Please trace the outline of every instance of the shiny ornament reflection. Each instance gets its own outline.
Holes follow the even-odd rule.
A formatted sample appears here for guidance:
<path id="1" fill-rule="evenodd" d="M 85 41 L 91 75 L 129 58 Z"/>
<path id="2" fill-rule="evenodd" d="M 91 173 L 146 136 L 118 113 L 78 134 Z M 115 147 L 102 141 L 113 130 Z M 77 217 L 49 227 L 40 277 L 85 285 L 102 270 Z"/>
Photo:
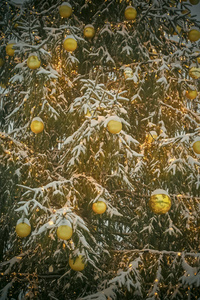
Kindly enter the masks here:
<path id="1" fill-rule="evenodd" d="M 149 202 L 149 206 L 152 211 L 157 214 L 164 214 L 168 212 L 170 210 L 171 206 L 171 200 L 167 192 L 163 190 L 159 189 L 160 190 L 155 190 L 151 195 Z"/>
<path id="2" fill-rule="evenodd" d="M 63 2 L 61 6 L 59 8 L 59 13 L 62 18 L 66 18 L 70 17 L 72 13 L 72 9 L 71 5 L 67 2 Z"/>
<path id="3" fill-rule="evenodd" d="M 101 201 L 97 201 L 96 203 L 93 203 L 92 208 L 93 211 L 98 214 L 103 214 L 106 210 L 107 206 L 105 202 Z"/>
<path id="4" fill-rule="evenodd" d="M 76 271 L 80 271 L 84 270 L 85 266 L 85 264 L 83 262 L 83 257 L 84 256 L 80 255 L 74 260 L 75 259 L 69 259 L 69 264 L 70 268 Z"/>

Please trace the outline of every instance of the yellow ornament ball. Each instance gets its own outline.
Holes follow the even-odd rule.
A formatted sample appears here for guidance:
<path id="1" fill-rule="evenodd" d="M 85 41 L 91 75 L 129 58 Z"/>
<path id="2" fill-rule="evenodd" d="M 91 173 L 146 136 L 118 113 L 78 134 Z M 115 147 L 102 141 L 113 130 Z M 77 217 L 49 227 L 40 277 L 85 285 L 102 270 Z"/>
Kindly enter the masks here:
<path id="1" fill-rule="evenodd" d="M 195 90 L 190 90 L 186 91 L 186 94 L 185 94 L 188 99 L 192 100 L 196 98 L 197 96 L 197 91 Z"/>
<path id="2" fill-rule="evenodd" d="M 122 129 L 122 124 L 119 118 L 118 117 L 114 117 L 114 118 L 110 120 L 107 124 L 107 128 L 110 133 L 115 134 L 119 133 Z"/>
<path id="3" fill-rule="evenodd" d="M 194 153 L 199 154 L 200 154 L 200 138 L 197 138 L 192 145 L 192 146 Z"/>
<path id="4" fill-rule="evenodd" d="M 70 17 L 72 13 L 72 9 L 71 5 L 67 2 L 63 2 L 61 6 L 59 8 L 59 13 L 62 18 L 66 18 Z"/>
<path id="5" fill-rule="evenodd" d="M 153 141 L 157 139 L 158 136 L 156 131 L 151 131 L 147 134 L 146 138 L 148 143 L 152 143 Z"/>
<path id="6" fill-rule="evenodd" d="M 149 206 L 152 211 L 157 214 L 164 214 L 170 210 L 171 206 L 171 200 L 168 194 L 165 190 L 160 189 L 156 189 L 151 195 L 149 202 Z"/>
<path id="7" fill-rule="evenodd" d="M 3 58 L 0 58 L 0 67 L 2 67 L 3 66 L 5 62 L 4 62 Z"/>
<path id="8" fill-rule="evenodd" d="M 135 20 L 137 16 L 137 12 L 135 8 L 131 6 L 128 6 L 125 10 L 124 14 L 126 19 L 129 20 Z"/>
<path id="9" fill-rule="evenodd" d="M 95 203 L 93 203 L 92 208 L 93 211 L 98 214 L 102 214 L 106 211 L 107 207 L 106 203 L 102 201 L 98 201 Z"/>
<path id="10" fill-rule="evenodd" d="M 72 232 L 72 227 L 71 227 L 69 222 L 65 221 L 66 222 L 62 222 L 57 229 L 57 234 L 58 238 L 62 239 L 63 240 L 69 240 L 72 236 L 73 230 Z"/>
<path id="11" fill-rule="evenodd" d="M 31 131 L 35 133 L 36 134 L 37 134 L 43 131 L 44 129 L 44 124 L 41 118 L 37 117 L 33 118 L 33 119 L 31 123 Z"/>
<path id="12" fill-rule="evenodd" d="M 199 2 L 199 0 L 189 0 L 190 3 L 194 5 L 197 5 Z"/>
<path id="13" fill-rule="evenodd" d="M 188 37 L 191 42 L 194 42 L 199 40 L 200 38 L 200 31 L 196 29 L 191 29 L 188 34 Z"/>
<path id="14" fill-rule="evenodd" d="M 194 79 L 198 79 L 200 76 L 200 68 L 193 67 L 191 68 L 190 68 L 189 72 L 189 76 L 193 78 Z"/>
<path id="15" fill-rule="evenodd" d="M 65 40 L 64 41 L 63 46 L 65 50 L 69 52 L 74 52 L 72 51 L 76 50 L 77 46 L 77 41 L 72 37 L 74 36 L 67 36 Z"/>
<path id="16" fill-rule="evenodd" d="M 80 271 L 84 270 L 85 266 L 85 264 L 83 262 L 83 257 L 84 256 L 80 255 L 75 259 L 75 262 L 74 259 L 69 259 L 69 264 L 70 268 L 76 271 Z"/>
<path id="17" fill-rule="evenodd" d="M 95 30 L 93 25 L 89 24 L 84 27 L 84 32 L 83 33 L 86 38 L 93 38 L 95 34 Z"/>
<path id="18" fill-rule="evenodd" d="M 14 43 L 9 43 L 8 45 L 7 43 L 6 50 L 7 55 L 12 56 L 14 56 L 15 50 L 14 51 L 13 46 L 16 44 Z"/>
<path id="19" fill-rule="evenodd" d="M 27 64 L 30 69 L 34 70 L 40 67 L 41 63 L 41 62 L 38 57 L 37 55 L 33 54 L 28 57 Z"/>
<path id="20" fill-rule="evenodd" d="M 24 218 L 26 219 L 22 219 L 18 220 L 16 227 L 16 232 L 19 237 L 26 237 L 30 234 L 31 230 L 31 227 L 29 222 L 28 219 Z"/>

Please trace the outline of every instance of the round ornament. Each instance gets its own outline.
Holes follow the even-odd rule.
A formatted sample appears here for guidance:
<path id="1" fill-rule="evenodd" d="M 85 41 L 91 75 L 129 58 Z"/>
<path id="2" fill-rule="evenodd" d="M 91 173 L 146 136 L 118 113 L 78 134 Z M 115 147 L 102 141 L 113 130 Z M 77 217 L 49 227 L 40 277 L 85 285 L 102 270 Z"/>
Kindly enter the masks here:
<path id="1" fill-rule="evenodd" d="M 191 42 L 195 42 L 199 40 L 200 38 L 200 31 L 196 29 L 191 29 L 188 34 L 188 37 Z"/>
<path id="2" fill-rule="evenodd" d="M 72 12 L 72 6 L 67 2 L 63 2 L 59 8 L 59 13 L 62 18 L 67 18 L 71 16 Z"/>
<path id="3" fill-rule="evenodd" d="M 186 91 L 186 94 L 185 94 L 188 99 L 192 100 L 196 98 L 197 96 L 197 91 L 196 90 L 192 90 L 190 89 Z"/>
<path id="4" fill-rule="evenodd" d="M 72 233 L 73 233 L 71 225 L 69 221 L 65 220 L 63 220 L 63 221 L 59 223 L 59 225 L 57 229 L 57 234 L 58 238 L 62 239 L 63 240 L 68 240 L 72 237 Z"/>
<path id="5" fill-rule="evenodd" d="M 110 118 L 110 120 L 107 124 L 107 128 L 110 133 L 115 134 L 119 133 L 122 129 L 122 124 L 120 120 L 120 118 L 116 117 L 112 117 L 114 118 Z"/>
<path id="6" fill-rule="evenodd" d="M 67 36 L 64 41 L 63 46 L 65 50 L 69 52 L 74 52 L 72 51 L 76 50 L 77 46 L 77 42 L 74 38 L 73 36 Z"/>
<path id="7" fill-rule="evenodd" d="M 200 137 L 197 137 L 194 141 L 192 145 L 193 150 L 195 154 L 200 154 Z"/>
<path id="8" fill-rule="evenodd" d="M 124 70 L 124 75 L 125 79 L 130 78 L 134 77 L 133 76 L 133 71 L 130 67 L 126 67 Z"/>
<path id="9" fill-rule="evenodd" d="M 153 141 L 157 139 L 158 136 L 156 131 L 151 131 L 147 134 L 146 138 L 148 143 L 152 143 Z"/>
<path id="10" fill-rule="evenodd" d="M 34 54 L 30 54 L 27 61 L 27 64 L 30 69 L 34 70 L 40 67 L 41 63 L 41 62 L 38 57 L 38 56 Z"/>
<path id="11" fill-rule="evenodd" d="M 84 32 L 83 33 L 86 38 L 93 38 L 95 34 L 95 30 L 93 25 L 89 24 L 84 27 Z"/>
<path id="12" fill-rule="evenodd" d="M 135 20 L 135 19 L 137 16 L 137 12 L 135 8 L 131 6 L 128 6 L 125 10 L 124 14 L 126 19 L 129 20 Z"/>
<path id="13" fill-rule="evenodd" d="M 22 219 L 19 219 L 16 226 L 16 232 L 19 237 L 26 237 L 30 234 L 31 230 L 31 228 L 29 220 L 26 218 Z"/>
<path id="14" fill-rule="evenodd" d="M 15 50 L 14 51 L 13 46 L 16 44 L 13 42 L 9 42 L 11 43 L 8 43 L 6 47 L 6 51 L 7 55 L 12 56 L 14 56 Z"/>
<path id="15" fill-rule="evenodd" d="M 170 210 L 171 206 L 171 200 L 168 194 L 165 190 L 160 189 L 156 189 L 151 195 L 149 202 L 149 206 L 152 211 L 157 214 L 164 214 Z"/>
<path id="16" fill-rule="evenodd" d="M 103 214 L 106 210 L 107 206 L 105 202 L 101 201 L 97 201 L 96 203 L 93 203 L 92 208 L 93 211 L 98 214 Z"/>
<path id="17" fill-rule="evenodd" d="M 31 123 L 31 131 L 35 133 L 36 134 L 37 134 L 43 131 L 44 129 L 44 124 L 41 118 L 37 117 L 33 118 L 33 119 Z"/>
<path id="18" fill-rule="evenodd" d="M 82 271 L 85 267 L 85 263 L 84 265 L 82 258 L 83 260 L 83 256 L 81 255 L 79 255 L 75 260 L 70 258 L 69 260 L 69 264 L 70 268 L 76 271 Z"/>
<path id="19" fill-rule="evenodd" d="M 5 62 L 4 62 L 3 58 L 0 58 L 0 67 L 2 67 L 3 66 Z"/>
<path id="20" fill-rule="evenodd" d="M 190 68 L 189 72 L 189 76 L 193 78 L 194 79 L 198 79 L 200 76 L 200 68 L 193 67 L 191 68 Z"/>
<path id="21" fill-rule="evenodd" d="M 197 5 L 199 2 L 199 0 L 189 0 L 189 2 L 193 5 Z"/>

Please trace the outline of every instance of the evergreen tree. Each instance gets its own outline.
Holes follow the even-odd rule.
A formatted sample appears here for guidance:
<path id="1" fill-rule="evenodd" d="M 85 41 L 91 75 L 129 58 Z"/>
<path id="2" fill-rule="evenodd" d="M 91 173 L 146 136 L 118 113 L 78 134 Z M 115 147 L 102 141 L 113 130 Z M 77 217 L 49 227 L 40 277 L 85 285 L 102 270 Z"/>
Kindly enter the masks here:
<path id="1" fill-rule="evenodd" d="M 1 270 L 0 299 L 82 299 L 86 300 L 143 299 L 200 299 L 200 177 L 199 173 L 200 137 L 200 106 L 199 102 L 200 54 L 200 21 L 189 10 L 200 1 L 156 0 L 134 1 L 114 0 L 76 0 L 69 3 L 53 0 L 28 0 L 24 1 L 4 0 L 0 2 L 0 27 L 1 31 L 0 50 L 1 106 L 0 158 L 0 199 L 1 211 L 0 244 Z"/>

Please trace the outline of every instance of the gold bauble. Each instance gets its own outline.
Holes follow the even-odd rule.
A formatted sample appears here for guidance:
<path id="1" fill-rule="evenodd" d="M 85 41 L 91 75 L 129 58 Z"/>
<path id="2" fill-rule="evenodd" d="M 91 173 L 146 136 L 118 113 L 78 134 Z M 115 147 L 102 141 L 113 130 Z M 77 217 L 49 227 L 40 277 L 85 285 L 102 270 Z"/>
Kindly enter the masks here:
<path id="1" fill-rule="evenodd" d="M 148 143 L 152 143 L 153 141 L 157 139 L 158 135 L 157 135 L 156 131 L 150 131 L 146 136 L 147 141 Z"/>
<path id="2" fill-rule="evenodd" d="M 84 29 L 84 32 L 83 33 L 86 38 L 93 38 L 95 34 L 95 31 L 93 26 L 91 25 L 86 25 Z"/>
<path id="3" fill-rule="evenodd" d="M 17 223 L 16 228 L 16 232 L 19 237 L 26 237 L 30 234 L 31 230 L 31 227 L 29 222 L 26 218 L 23 223 L 23 220 L 19 220 Z"/>
<path id="4" fill-rule="evenodd" d="M 101 201 L 97 201 L 96 203 L 93 203 L 92 208 L 93 211 L 98 214 L 103 214 L 106 210 L 107 206 L 105 202 Z"/>
<path id="5" fill-rule="evenodd" d="M 200 140 L 197 140 L 197 141 L 193 143 L 192 148 L 193 146 L 193 150 L 196 154 L 200 154 Z"/>
<path id="6" fill-rule="evenodd" d="M 27 63 L 28 67 L 33 70 L 34 70 L 40 67 L 41 63 L 41 62 L 36 55 L 30 55 L 28 58 Z"/>
<path id="7" fill-rule="evenodd" d="M 190 90 L 186 91 L 186 94 L 185 94 L 188 99 L 192 100 L 196 98 L 197 96 L 197 91 L 195 90 Z"/>
<path id="8" fill-rule="evenodd" d="M 200 38 L 200 31 L 196 29 L 191 29 L 188 34 L 188 37 L 191 42 L 194 42 L 199 40 Z"/>
<path id="9" fill-rule="evenodd" d="M 85 264 L 84 264 L 82 259 L 83 257 L 84 256 L 80 255 L 75 259 L 75 262 L 74 259 L 69 259 L 69 264 L 70 268 L 76 271 L 81 271 L 85 268 Z"/>
<path id="10" fill-rule="evenodd" d="M 125 79 L 130 78 L 134 77 L 133 76 L 133 71 L 130 67 L 126 67 L 124 70 L 124 75 Z"/>
<path id="11" fill-rule="evenodd" d="M 6 50 L 7 55 L 12 56 L 14 56 L 15 50 L 14 51 L 13 46 L 16 44 L 14 43 L 9 43 L 8 45 L 7 43 Z"/>
<path id="12" fill-rule="evenodd" d="M 58 238 L 62 239 L 63 240 L 67 240 L 71 238 L 73 232 L 71 227 L 67 225 L 60 225 L 57 229 L 57 234 Z"/>
<path id="13" fill-rule="evenodd" d="M 194 5 L 197 5 L 199 2 L 199 0 L 189 0 L 190 3 Z"/>
<path id="14" fill-rule="evenodd" d="M 114 120 L 110 120 L 107 125 L 107 128 L 110 133 L 115 134 L 119 133 L 122 129 L 122 123 L 119 121 Z"/>
<path id="15" fill-rule="evenodd" d="M 61 17 L 66 18 L 70 17 L 72 13 L 72 8 L 70 4 L 66 2 L 64 2 L 59 8 L 59 13 Z"/>
<path id="16" fill-rule="evenodd" d="M 17 23 L 15 23 L 14 26 L 15 29 L 18 28 L 19 24 Z"/>
<path id="17" fill-rule="evenodd" d="M 189 72 L 189 76 L 193 78 L 194 79 L 198 79 L 200 76 L 200 68 L 193 67 L 191 68 L 190 68 Z"/>
<path id="18" fill-rule="evenodd" d="M 4 62 L 3 58 L 0 58 L 0 67 L 2 67 L 4 65 L 5 61 Z"/>
<path id="19" fill-rule="evenodd" d="M 69 52 L 73 52 L 77 47 L 77 41 L 73 38 L 69 37 L 71 38 L 67 37 L 64 42 L 63 45 L 65 50 Z"/>
<path id="20" fill-rule="evenodd" d="M 31 128 L 32 132 L 36 133 L 37 134 L 43 131 L 44 129 L 44 124 L 41 118 L 37 117 L 33 119 L 31 123 Z"/>
<path id="21" fill-rule="evenodd" d="M 124 14 L 126 19 L 129 20 L 135 20 L 135 19 L 137 16 L 137 12 L 135 8 L 131 6 L 128 6 L 125 10 Z"/>
<path id="22" fill-rule="evenodd" d="M 160 190 L 155 190 L 152 194 L 149 201 L 149 206 L 152 211 L 157 214 L 164 214 L 170 210 L 171 206 L 171 200 L 169 196 L 166 191 L 159 189 Z"/>

